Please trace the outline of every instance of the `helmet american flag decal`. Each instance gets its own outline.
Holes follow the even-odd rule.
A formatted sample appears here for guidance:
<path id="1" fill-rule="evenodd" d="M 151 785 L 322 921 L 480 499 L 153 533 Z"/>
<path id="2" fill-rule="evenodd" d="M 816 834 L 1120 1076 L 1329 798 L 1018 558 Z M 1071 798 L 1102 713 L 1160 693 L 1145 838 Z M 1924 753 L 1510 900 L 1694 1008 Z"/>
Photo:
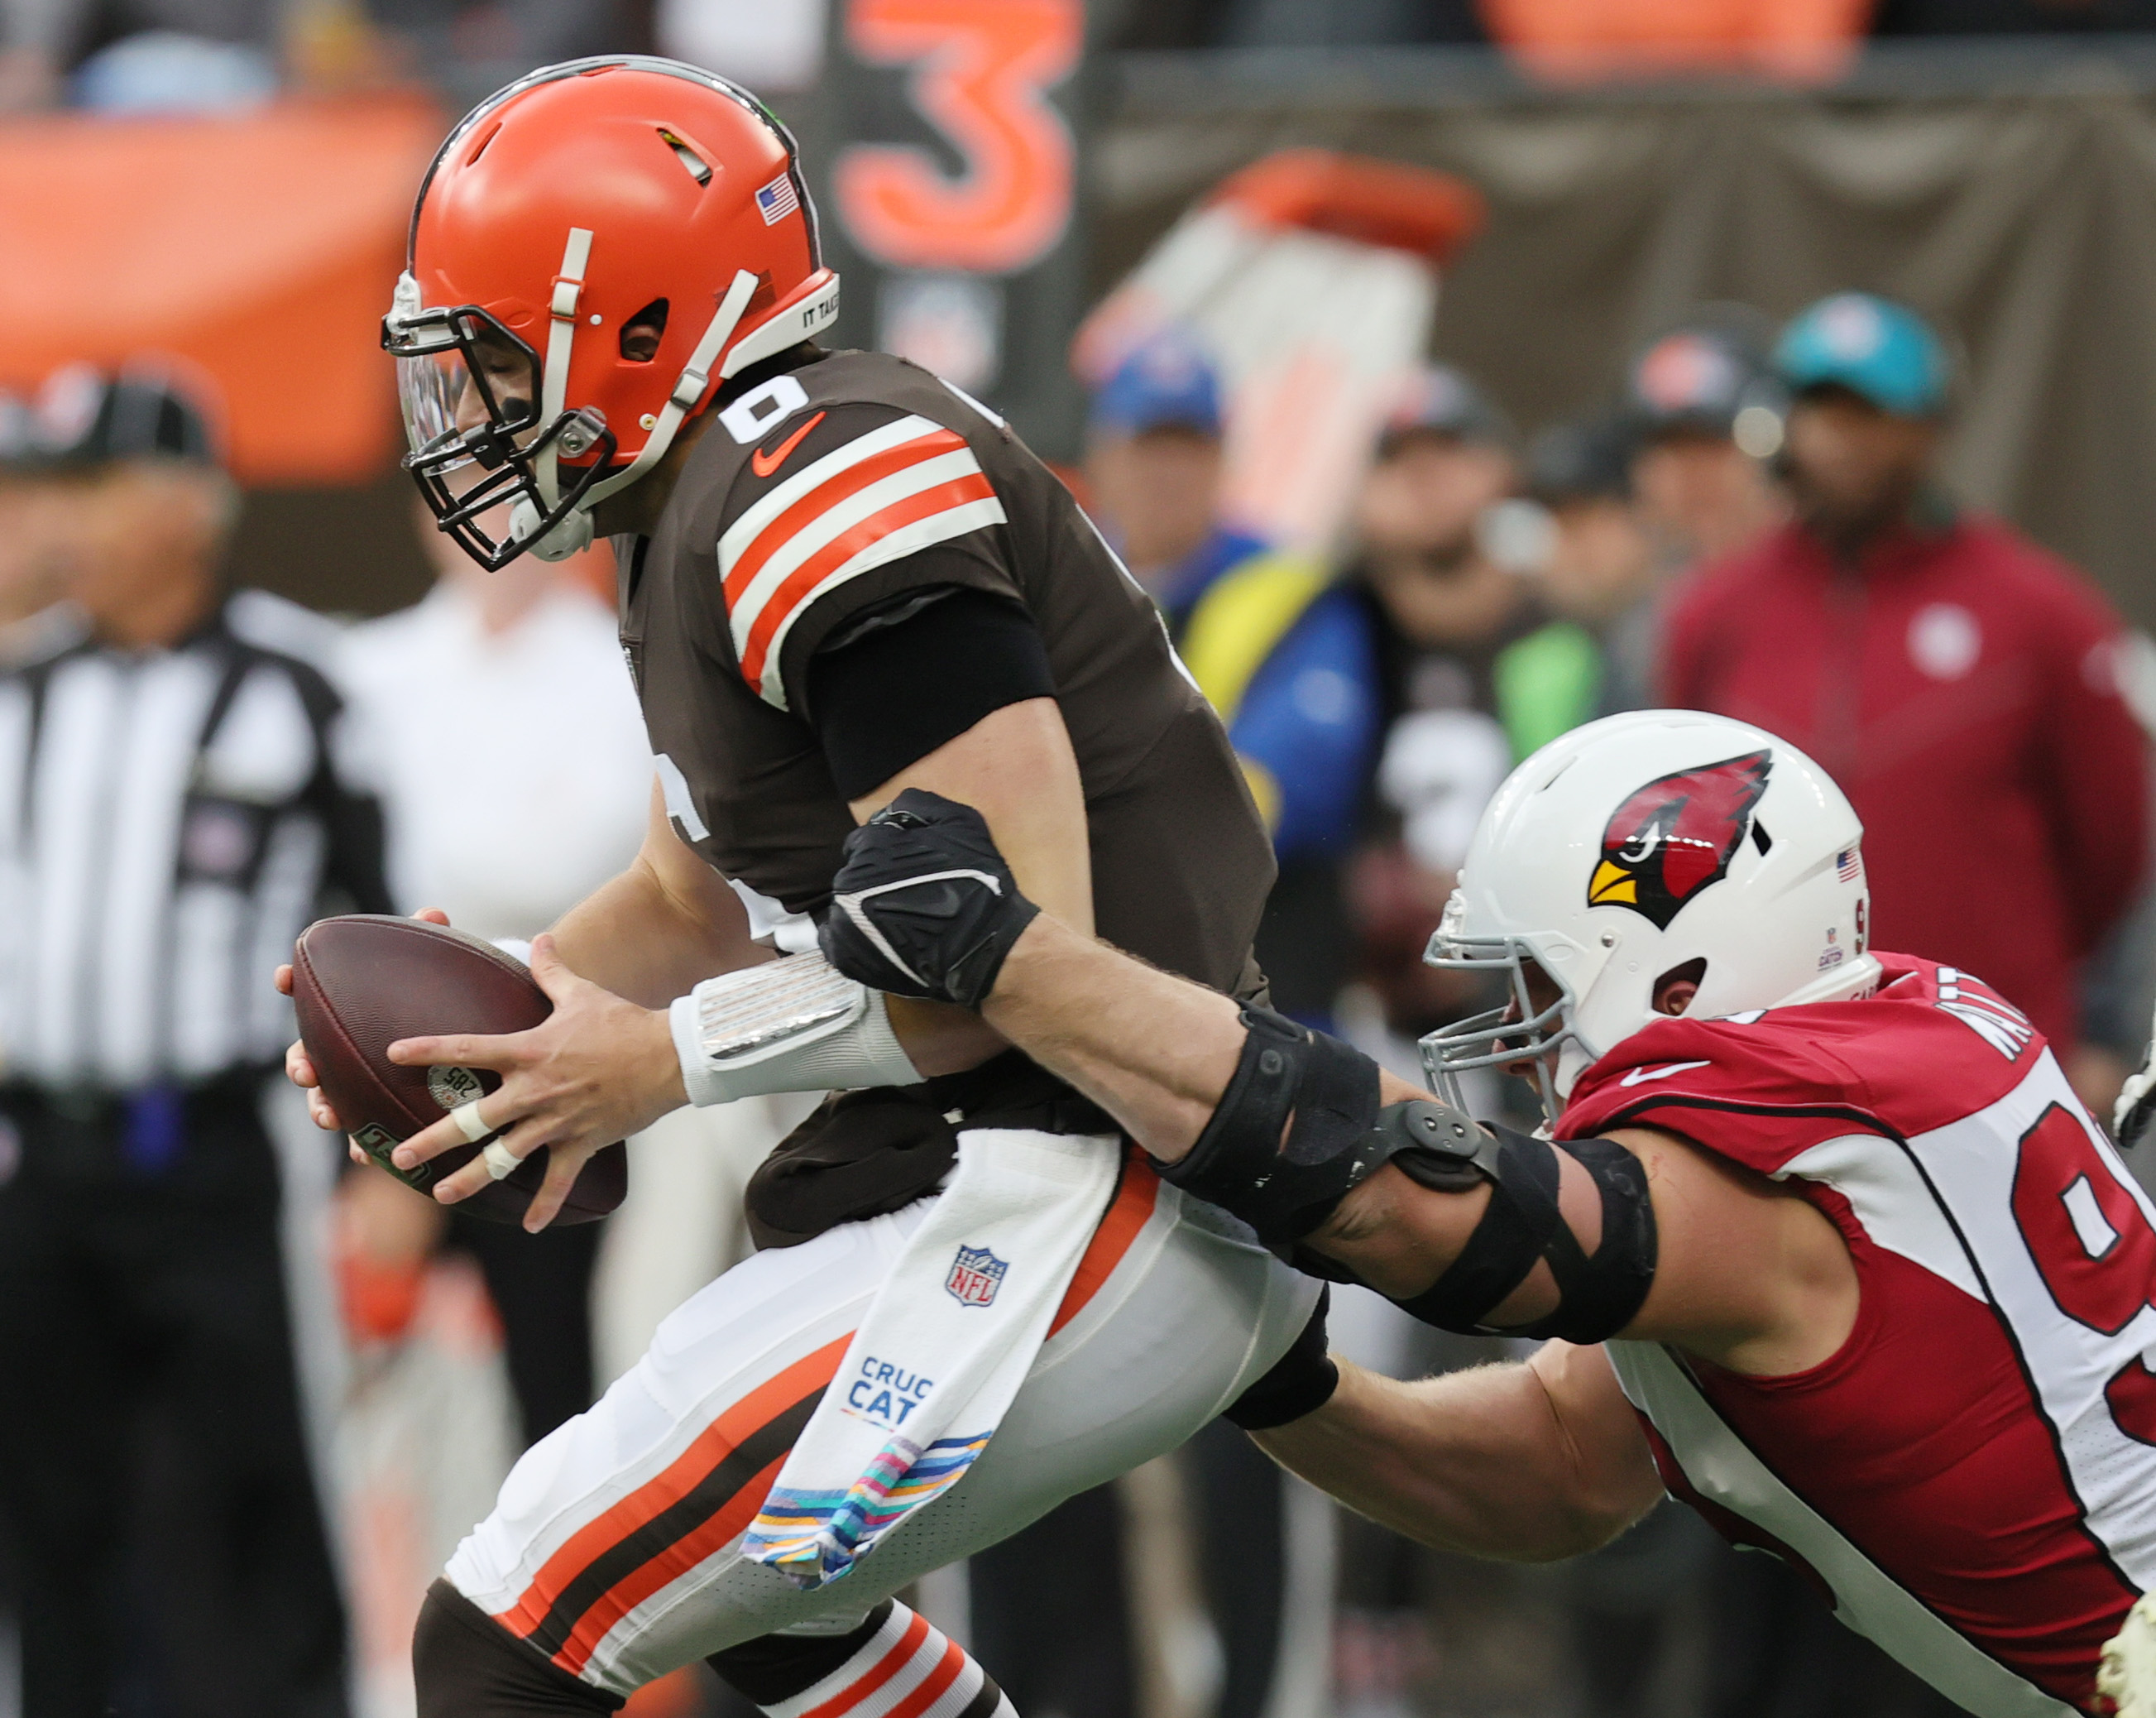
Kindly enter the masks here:
<path id="1" fill-rule="evenodd" d="M 790 171 L 783 172 L 756 192 L 755 199 L 765 224 L 772 226 L 799 208 L 799 203 Z"/>

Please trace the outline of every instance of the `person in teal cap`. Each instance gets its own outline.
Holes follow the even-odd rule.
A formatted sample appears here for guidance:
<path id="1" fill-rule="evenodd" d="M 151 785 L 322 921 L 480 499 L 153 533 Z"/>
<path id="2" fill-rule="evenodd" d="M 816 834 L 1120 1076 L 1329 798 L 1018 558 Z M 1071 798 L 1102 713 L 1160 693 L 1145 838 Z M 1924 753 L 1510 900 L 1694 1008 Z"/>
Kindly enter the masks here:
<path id="1" fill-rule="evenodd" d="M 1775 347 L 1774 366 L 1789 390 L 1817 404 L 1822 389 L 1845 389 L 1882 414 L 1914 423 L 1935 424 L 1948 405 L 1952 370 L 1945 348 L 1931 326 L 1907 306 L 1866 292 L 1842 292 L 1820 301 L 1794 318 L 1783 332 Z"/>
<path id="2" fill-rule="evenodd" d="M 1663 701 L 1752 720 L 1805 749 L 1845 786 L 1865 822 L 1876 938 L 1889 946 L 1918 946 L 1981 976 L 2028 1015 L 2068 1062 L 2082 1037 L 2076 970 L 2132 902 L 2144 867 L 2145 743 L 2119 687 L 2120 619 L 2091 581 L 2004 522 L 1958 502 L 1935 471 L 1953 393 L 1953 366 L 1939 334 L 1912 308 L 1868 293 L 1843 291 L 1804 309 L 1779 335 L 1773 364 L 1792 399 L 1780 466 L 1794 507 L 1792 522 L 1696 574 L 1673 599 L 1661 660 Z"/>

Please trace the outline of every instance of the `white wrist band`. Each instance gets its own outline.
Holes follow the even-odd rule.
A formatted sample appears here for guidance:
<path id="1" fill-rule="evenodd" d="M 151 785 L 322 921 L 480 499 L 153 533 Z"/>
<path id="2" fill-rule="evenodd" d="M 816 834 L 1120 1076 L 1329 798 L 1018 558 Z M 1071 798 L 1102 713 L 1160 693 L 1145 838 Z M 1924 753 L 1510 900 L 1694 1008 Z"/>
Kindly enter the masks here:
<path id="1" fill-rule="evenodd" d="M 884 995 L 839 975 L 813 951 L 706 980 L 670 1005 L 670 1024 L 690 1103 L 705 1106 L 764 1093 L 911 1084 L 921 1080 L 891 1031 Z"/>

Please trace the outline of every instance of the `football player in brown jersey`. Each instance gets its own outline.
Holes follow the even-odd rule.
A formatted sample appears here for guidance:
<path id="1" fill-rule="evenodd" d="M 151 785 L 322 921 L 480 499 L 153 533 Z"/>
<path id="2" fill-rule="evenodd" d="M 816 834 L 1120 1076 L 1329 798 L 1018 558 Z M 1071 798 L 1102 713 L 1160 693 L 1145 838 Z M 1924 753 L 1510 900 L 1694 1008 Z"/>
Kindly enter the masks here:
<path id="1" fill-rule="evenodd" d="M 925 1505 L 837 1586 L 801 1589 L 742 1556 L 741 1541 L 885 1275 L 970 1129 L 1112 1135 L 1107 1119 L 959 1007 L 878 994 L 824 965 L 809 915 L 825 907 L 847 833 L 910 786 L 978 805 L 1032 901 L 1164 969 L 1247 998 L 1262 987 L 1248 949 L 1272 871 L 1268 844 L 1219 723 L 1177 663 L 1157 615 L 1059 482 L 992 411 L 899 358 L 814 346 L 837 301 L 788 136 L 752 98 L 719 78 L 666 61 L 622 59 L 547 69 L 483 103 L 445 142 L 424 184 L 385 343 L 398 362 L 417 480 L 444 529 L 487 565 L 615 538 L 624 645 L 647 716 L 659 779 L 639 861 L 534 943 L 532 970 L 557 1005 L 547 1024 L 518 1037 L 408 1040 L 400 1060 L 497 1070 L 501 1087 L 404 1144 L 403 1162 L 494 1136 L 439 1195 L 453 1201 L 543 1144 L 551 1168 L 526 1225 L 543 1226 L 586 1155 L 674 1107 L 774 1090 L 835 1090 L 752 1188 L 752 1222 L 767 1248 L 690 1299 L 598 1405 L 527 1454 L 429 1598 L 414 1649 L 423 1715 L 610 1710 L 642 1684 L 701 1655 L 764 1708 L 988 1718 L 1002 1699 L 978 1665 L 887 1595 L 1174 1444 L 1223 1411 L 1265 1423 L 1264 1377 L 1312 1322 L 1318 1289 L 1131 1155 L 1024 1384 L 964 1484 Z"/>

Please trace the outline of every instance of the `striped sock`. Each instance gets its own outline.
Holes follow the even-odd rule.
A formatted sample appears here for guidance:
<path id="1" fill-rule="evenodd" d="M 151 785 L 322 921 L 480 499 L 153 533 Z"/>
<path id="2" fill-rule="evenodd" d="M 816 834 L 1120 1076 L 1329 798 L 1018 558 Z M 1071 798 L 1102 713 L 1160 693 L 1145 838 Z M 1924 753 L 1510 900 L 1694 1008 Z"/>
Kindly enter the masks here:
<path id="1" fill-rule="evenodd" d="M 771 1718 L 1019 1718 L 1015 1710 L 983 1669 L 961 1648 L 906 1607 L 891 1600 L 871 1613 L 861 1628 L 844 1637 L 774 1635 L 711 1656 L 712 1667 Z"/>

